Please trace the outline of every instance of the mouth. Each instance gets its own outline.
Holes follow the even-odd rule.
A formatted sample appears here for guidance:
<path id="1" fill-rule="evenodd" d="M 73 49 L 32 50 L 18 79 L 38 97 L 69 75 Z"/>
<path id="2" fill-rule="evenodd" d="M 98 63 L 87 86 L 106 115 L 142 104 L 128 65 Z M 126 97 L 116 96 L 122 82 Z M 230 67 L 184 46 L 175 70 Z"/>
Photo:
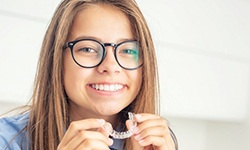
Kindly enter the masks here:
<path id="1" fill-rule="evenodd" d="M 113 92 L 118 91 L 122 89 L 123 89 L 124 85 L 120 84 L 90 84 L 90 88 L 91 87 L 96 90 L 101 91 Z"/>

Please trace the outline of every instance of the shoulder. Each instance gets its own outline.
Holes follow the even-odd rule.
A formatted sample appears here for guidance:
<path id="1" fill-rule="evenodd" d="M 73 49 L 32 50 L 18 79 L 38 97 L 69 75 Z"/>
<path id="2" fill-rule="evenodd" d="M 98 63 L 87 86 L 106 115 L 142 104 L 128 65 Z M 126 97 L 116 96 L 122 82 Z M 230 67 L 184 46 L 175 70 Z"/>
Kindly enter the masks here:
<path id="1" fill-rule="evenodd" d="M 29 118 L 29 113 L 24 113 L 26 114 L 22 114 L 11 117 L 8 117 L 0 118 L 0 147 L 4 146 L 4 149 L 9 143 L 10 145 L 10 147 L 20 147 L 20 145 L 22 142 L 22 140 L 26 137 L 24 129 L 28 124 Z"/>
<path id="2" fill-rule="evenodd" d="M 0 118 L 0 123 L 1 125 L 12 124 L 17 124 L 17 126 L 24 123 L 28 123 L 29 117 L 29 113 L 27 112 L 28 113 L 21 114 L 14 116 L 10 117 L 6 117 Z"/>
<path id="3" fill-rule="evenodd" d="M 10 131 L 14 131 L 18 132 L 22 129 L 28 124 L 29 118 L 29 113 L 24 113 L 26 114 L 22 114 L 11 117 L 0 118 L 0 127 L 1 135 L 4 131 L 5 134 L 5 132 L 10 133 Z"/>

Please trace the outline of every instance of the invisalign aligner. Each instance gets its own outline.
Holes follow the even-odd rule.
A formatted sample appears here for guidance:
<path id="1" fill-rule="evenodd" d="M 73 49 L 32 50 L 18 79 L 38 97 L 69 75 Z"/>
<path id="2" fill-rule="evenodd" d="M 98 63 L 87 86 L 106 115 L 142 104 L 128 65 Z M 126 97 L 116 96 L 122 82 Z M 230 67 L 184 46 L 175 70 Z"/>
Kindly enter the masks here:
<path id="1" fill-rule="evenodd" d="M 135 129 L 137 125 L 137 123 L 134 119 L 134 114 L 130 112 L 128 112 L 129 120 L 133 121 L 133 124 L 131 128 L 127 131 L 123 132 L 119 132 L 112 129 L 106 126 L 103 126 L 103 127 L 109 134 L 111 136 L 116 139 L 123 139 L 131 137 L 134 133 L 135 131 Z"/>

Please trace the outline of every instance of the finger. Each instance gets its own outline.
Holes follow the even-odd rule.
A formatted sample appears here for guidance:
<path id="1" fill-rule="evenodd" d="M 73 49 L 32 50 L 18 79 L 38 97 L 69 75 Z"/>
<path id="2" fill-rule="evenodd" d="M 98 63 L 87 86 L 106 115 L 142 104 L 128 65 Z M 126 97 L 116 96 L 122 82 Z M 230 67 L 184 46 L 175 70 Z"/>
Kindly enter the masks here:
<path id="1" fill-rule="evenodd" d="M 153 145 L 159 147 L 156 149 L 163 150 L 173 150 L 175 145 L 173 140 L 170 134 L 169 127 L 164 123 L 164 119 L 156 119 L 159 121 L 152 120 L 148 120 L 142 123 L 138 126 L 138 132 L 134 135 L 134 139 L 138 142 L 140 146 L 146 146 Z"/>
<path id="2" fill-rule="evenodd" d="M 134 122 L 131 120 L 127 120 L 126 122 L 126 126 L 128 130 L 130 130 L 133 134 L 137 132 L 138 129 L 136 125 L 135 127 L 136 123 L 135 125 Z"/>
<path id="3" fill-rule="evenodd" d="M 166 128 L 168 132 L 165 134 L 169 134 L 168 125 L 167 126 L 167 121 L 164 119 L 159 118 L 159 119 L 157 118 L 155 119 L 147 120 L 143 122 L 139 123 L 137 129 L 138 127 L 136 134 L 137 134 L 146 129 L 154 127 L 162 127 Z"/>
<path id="4" fill-rule="evenodd" d="M 170 139 L 166 139 L 161 137 L 155 136 L 150 136 L 146 138 L 139 141 L 138 140 L 139 145 L 143 147 L 147 146 L 152 145 L 155 147 L 157 147 L 157 149 L 162 150 L 174 150 L 175 148 L 173 141 Z"/>
<path id="5" fill-rule="evenodd" d="M 89 140 L 93 140 L 102 141 L 100 142 L 105 143 L 105 145 L 109 146 L 113 144 L 113 140 L 109 138 L 103 134 L 99 132 L 93 131 L 86 131 L 84 130 L 80 132 L 75 136 L 72 139 L 65 147 L 67 149 L 74 149 L 76 148 L 83 143 Z"/>
<path id="6" fill-rule="evenodd" d="M 143 122 L 146 120 L 155 119 L 160 119 L 161 117 L 157 115 L 153 114 L 141 113 L 143 114 L 136 114 L 134 118 L 135 118 L 135 121 L 140 122 L 138 123 Z"/>
<path id="7" fill-rule="evenodd" d="M 146 148 L 152 149 L 152 146 L 157 149 L 160 150 L 174 150 L 174 142 L 170 134 L 170 133 L 167 120 L 164 119 L 157 115 L 153 114 L 141 113 L 143 114 L 136 114 L 135 117 L 135 121 L 137 121 L 138 125 L 135 133 L 132 139 L 132 144 L 139 148 L 143 147 L 143 150 L 148 149 Z"/>
<path id="8" fill-rule="evenodd" d="M 75 121 L 71 123 L 62 140 L 62 145 L 66 145 L 74 136 L 80 132 L 80 131 L 85 130 L 91 129 L 98 128 L 102 127 L 105 123 L 106 122 L 102 119 L 87 119 L 85 120 Z"/>
<path id="9" fill-rule="evenodd" d="M 104 143 L 102 141 L 90 139 L 88 139 L 86 140 L 77 147 L 76 150 L 110 150 L 108 146 Z"/>
<path id="10" fill-rule="evenodd" d="M 133 135 L 132 136 L 130 139 L 133 146 L 133 149 L 138 150 L 143 150 L 145 149 L 141 146 L 139 144 L 137 140 L 136 141 Z M 133 121 L 131 120 L 127 120 L 126 123 L 127 129 L 130 130 L 131 130 L 131 129 L 133 126 Z M 135 132 L 136 132 L 137 128 L 136 126 Z"/>
<path id="11" fill-rule="evenodd" d="M 139 141 L 146 138 L 150 136 L 156 136 L 160 137 L 167 138 L 168 134 L 169 136 L 169 131 L 167 127 L 161 126 L 157 127 L 153 127 L 147 128 L 143 130 L 138 134 L 135 134 L 134 138 L 138 141 Z"/>
<path id="12" fill-rule="evenodd" d="M 97 131 L 102 133 L 108 137 L 109 137 L 110 132 L 113 130 L 112 125 L 110 123 L 106 122 L 105 123 L 100 129 L 99 127 Z"/>

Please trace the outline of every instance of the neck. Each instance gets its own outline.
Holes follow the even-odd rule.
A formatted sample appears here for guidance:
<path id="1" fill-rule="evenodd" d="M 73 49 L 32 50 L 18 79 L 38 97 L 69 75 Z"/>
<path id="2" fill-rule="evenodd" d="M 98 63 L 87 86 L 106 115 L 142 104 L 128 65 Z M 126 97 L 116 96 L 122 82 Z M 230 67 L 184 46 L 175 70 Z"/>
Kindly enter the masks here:
<path id="1" fill-rule="evenodd" d="M 94 118 L 99 119 L 103 119 L 107 122 L 111 123 L 113 127 L 116 127 L 117 126 L 117 122 L 118 114 L 110 114 L 104 115 L 100 113 L 98 113 L 91 111 L 81 108 L 76 108 L 79 106 L 74 105 L 70 105 L 69 114 L 70 112 L 70 122 L 75 121 L 87 119 Z"/>

